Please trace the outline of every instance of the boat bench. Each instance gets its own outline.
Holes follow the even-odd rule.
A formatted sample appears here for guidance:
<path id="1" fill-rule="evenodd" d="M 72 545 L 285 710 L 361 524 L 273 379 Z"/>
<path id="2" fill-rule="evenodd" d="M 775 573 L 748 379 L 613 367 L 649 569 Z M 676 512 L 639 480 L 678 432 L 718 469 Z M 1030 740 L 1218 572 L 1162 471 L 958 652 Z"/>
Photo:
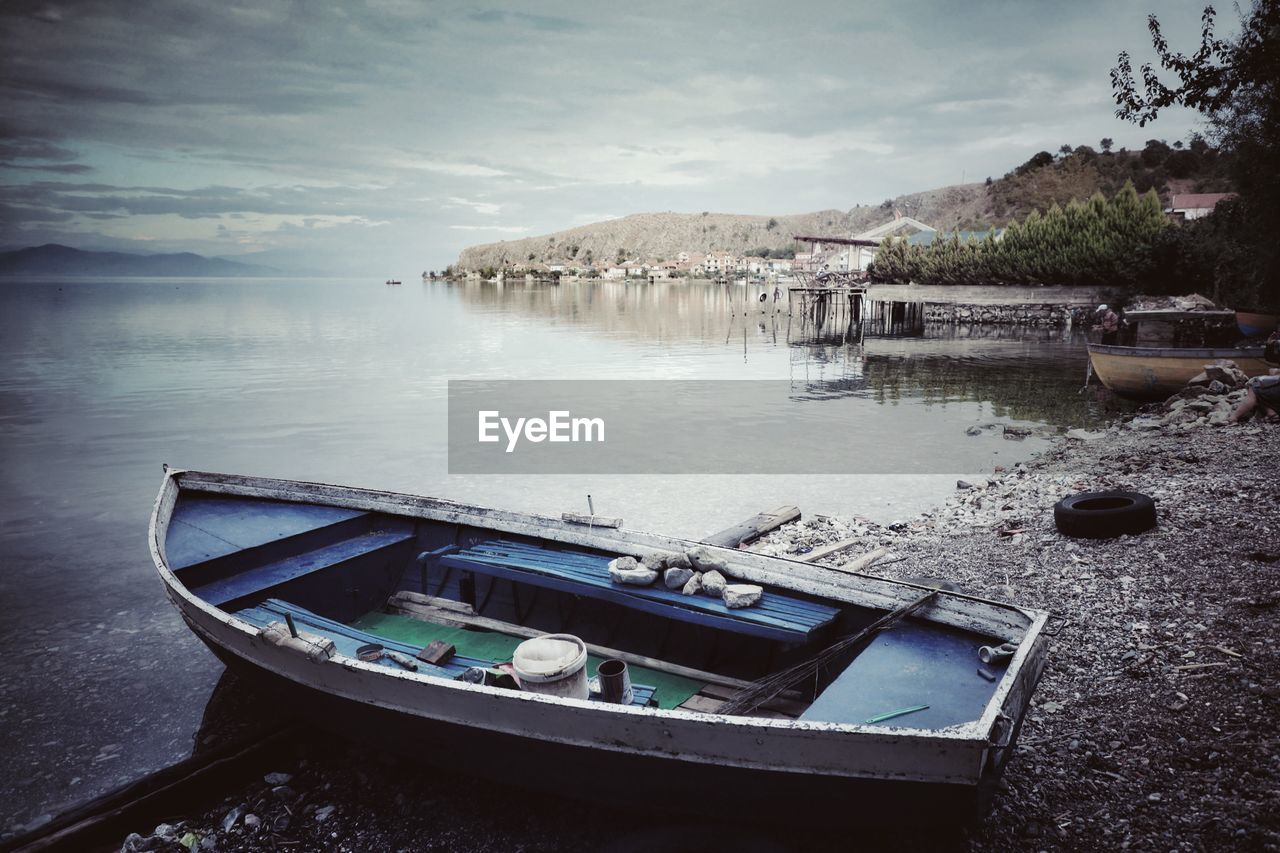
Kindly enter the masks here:
<path id="1" fill-rule="evenodd" d="M 308 529 L 175 569 L 176 577 L 194 594 L 216 607 L 233 609 L 253 598 L 311 575 L 333 569 L 386 565 L 406 559 L 413 553 L 412 544 L 415 538 L 412 524 L 403 521 L 378 518 L 372 513 L 355 513 Z"/>
<path id="2" fill-rule="evenodd" d="M 813 632 L 831 622 L 840 612 L 838 608 L 766 591 L 757 605 L 739 609 L 728 608 L 720 599 L 702 595 L 686 596 L 659 583 L 649 587 L 615 584 L 607 571 L 611 556 L 548 548 L 531 544 L 492 539 L 465 547 L 449 546 L 418 556 L 426 570 L 433 564 L 442 568 L 487 575 L 558 591 L 607 601 L 655 615 L 735 633 L 795 644 L 806 642 Z"/>
<path id="3" fill-rule="evenodd" d="M 286 613 L 290 615 L 298 629 L 323 636 L 333 641 L 338 653 L 356 659 L 358 647 L 370 643 L 378 643 L 388 650 L 400 653 L 415 660 L 421 673 L 451 679 L 472 667 L 491 668 L 494 661 L 455 655 L 442 665 L 434 665 L 415 658 L 421 648 L 379 636 L 318 615 L 291 603 L 276 599 L 269 599 L 256 606 L 236 611 L 236 617 L 259 627 L 264 627 L 271 622 L 284 622 Z M 643 707 L 649 705 L 657 688 L 649 685 L 633 684 L 633 705 Z M 401 665 L 383 657 L 376 664 L 403 672 Z"/>

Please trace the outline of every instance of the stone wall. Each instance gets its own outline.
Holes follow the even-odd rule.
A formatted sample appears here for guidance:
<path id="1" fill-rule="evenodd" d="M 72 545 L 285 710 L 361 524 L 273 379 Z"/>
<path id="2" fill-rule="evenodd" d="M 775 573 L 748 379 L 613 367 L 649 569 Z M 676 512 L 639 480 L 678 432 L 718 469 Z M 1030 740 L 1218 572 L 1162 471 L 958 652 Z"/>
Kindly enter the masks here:
<path id="1" fill-rule="evenodd" d="M 1102 297 L 1102 287 L 967 285 L 869 284 L 867 297 L 876 301 L 947 303 L 975 305 L 1036 305 L 1051 304 L 1086 307 L 1096 307 Z"/>
<path id="2" fill-rule="evenodd" d="M 981 285 L 977 286 L 901 285 L 873 284 L 868 287 L 868 298 L 875 301 L 922 303 L 925 322 L 954 324 L 979 323 L 1012 325 L 1069 326 L 1083 321 L 1103 299 L 1100 287 L 1019 286 Z"/>
<path id="3" fill-rule="evenodd" d="M 965 324 L 972 323 L 1033 325 L 1038 326 L 1069 326 L 1082 322 L 1090 311 L 1090 307 L 1068 306 L 1057 304 L 1028 304 L 1008 305 L 937 303 L 925 303 L 923 311 L 925 323 Z"/>

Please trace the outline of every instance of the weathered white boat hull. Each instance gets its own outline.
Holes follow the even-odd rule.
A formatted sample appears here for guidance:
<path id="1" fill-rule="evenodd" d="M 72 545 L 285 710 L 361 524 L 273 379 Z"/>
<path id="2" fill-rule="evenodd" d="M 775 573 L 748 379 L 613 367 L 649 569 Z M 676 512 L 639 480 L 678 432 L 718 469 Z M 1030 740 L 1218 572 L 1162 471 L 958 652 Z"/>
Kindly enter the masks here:
<path id="1" fill-rule="evenodd" d="M 416 740 L 439 757 L 439 740 L 427 733 L 443 731 L 484 743 L 513 741 L 541 753 L 551 744 L 591 761 L 669 770 L 664 776 L 673 786 L 696 777 L 697 768 L 804 782 L 868 782 L 939 786 L 959 802 L 975 798 L 981 783 L 997 775 L 1044 663 L 1044 642 L 1039 635 L 1047 614 L 950 595 L 929 616 L 953 624 L 975 626 L 1018 642 L 1019 649 L 980 719 L 940 731 L 744 717 L 608 705 L 469 684 L 418 673 L 390 669 L 343 656 L 320 662 L 259 638 L 257 628 L 193 596 L 171 572 L 164 554 L 165 529 L 180 486 L 241 495 L 312 501 L 419 517 L 475 523 L 510 533 L 527 533 L 590 546 L 676 548 L 689 544 L 664 537 L 578 528 L 554 520 L 492 511 L 423 498 L 324 485 L 172 472 L 165 479 L 152 521 L 150 549 L 169 596 L 191 629 L 222 658 L 308 698 L 298 710 L 375 710 L 392 725 L 361 726 L 351 732 L 395 733 L 399 750 L 411 748 Z M 744 578 L 858 602 L 870 601 L 889 608 L 918 594 L 919 588 L 869 578 L 839 574 L 801 563 L 734 552 Z M 597 794 L 613 786 L 612 780 L 595 780 Z M 624 773 L 616 783 L 634 784 Z"/>

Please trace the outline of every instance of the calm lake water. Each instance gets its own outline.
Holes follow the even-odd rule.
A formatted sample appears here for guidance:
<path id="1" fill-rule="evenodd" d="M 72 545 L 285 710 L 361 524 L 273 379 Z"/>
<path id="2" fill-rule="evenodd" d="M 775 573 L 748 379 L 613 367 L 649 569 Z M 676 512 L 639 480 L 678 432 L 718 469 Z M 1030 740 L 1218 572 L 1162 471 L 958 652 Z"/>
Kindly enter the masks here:
<path id="1" fill-rule="evenodd" d="M 1099 417 L 1106 400 L 1078 393 L 1087 364 L 1082 338 L 1059 330 L 937 329 L 898 337 L 855 328 L 815 330 L 753 299 L 759 290 L 706 284 L 516 286 L 323 280 L 151 280 L 6 281 L 0 284 L 0 563 L 0 748 L 8 770 L 0 780 L 0 834 L 16 830 L 189 754 L 220 665 L 189 633 L 163 595 L 145 544 L 147 521 L 164 462 L 181 467 L 333 482 L 425 494 L 535 512 L 585 511 L 589 492 L 599 513 L 622 516 L 628 526 L 697 538 L 767 508 L 790 502 L 809 514 L 857 514 L 884 521 L 907 517 L 941 500 L 954 488 L 955 475 L 1019 461 L 1044 446 L 1041 440 L 1003 441 L 997 429 L 972 438 L 963 431 L 974 424 L 1085 425 Z M 812 435 L 797 429 L 796 441 L 824 441 L 836 452 L 878 454 L 919 473 L 896 476 L 752 476 L 752 459 L 786 449 L 755 447 L 749 434 L 725 437 L 742 445 L 741 475 L 712 477 L 448 476 L 446 444 L 446 380 L 499 378 L 778 379 L 846 406 L 847 429 Z"/>

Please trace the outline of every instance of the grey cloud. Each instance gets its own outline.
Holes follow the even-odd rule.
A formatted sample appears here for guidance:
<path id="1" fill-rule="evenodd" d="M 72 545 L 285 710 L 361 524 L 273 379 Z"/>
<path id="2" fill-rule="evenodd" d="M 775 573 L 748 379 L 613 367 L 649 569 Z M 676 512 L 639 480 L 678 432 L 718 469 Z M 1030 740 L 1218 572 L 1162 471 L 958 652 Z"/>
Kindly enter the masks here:
<path id="1" fill-rule="evenodd" d="M 695 173 L 712 171 L 718 166 L 715 162 L 707 160 L 687 160 L 671 164 L 668 168 L 669 171 Z"/>
<path id="2" fill-rule="evenodd" d="M 130 215 L 239 219 L 248 234 L 271 214 L 294 218 L 350 216 L 392 224 L 382 227 L 295 228 L 281 234 L 299 246 L 347 240 L 364 252 L 413 252 L 470 242 L 429 198 L 479 198 L 502 207 L 493 225 L 547 231 L 573 224 L 584 211 L 729 210 L 769 213 L 842 206 L 990 173 L 1001 174 L 1040 148 L 1112 135 L 1120 145 L 1127 129 L 1111 118 L 1106 72 L 1118 49 L 1143 47 L 1148 0 L 1088 0 L 1089 5 L 981 0 L 962 9 L 924 0 L 874 7 L 817 1 L 783 11 L 764 1 L 696 6 L 659 0 L 641 5 L 485 2 L 319 4 L 273 0 L 80 0 L 64 3 L 7 0 L 0 5 L 0 165 L 5 174 L 5 224 L 72 223 L 86 233 L 100 219 L 122 234 Z M 823 162 L 781 162 L 767 175 L 716 159 L 715 150 L 748 162 L 754 152 L 698 143 L 758 132 L 776 149 L 791 141 Z M 1198 0 L 1169 0 L 1170 42 L 1180 50 L 1194 43 Z M 879 142 L 893 153 L 842 152 L 822 136 Z M 714 175 L 713 180 L 654 185 L 664 176 Z M 636 154 L 609 169 L 616 150 Z"/>
<path id="3" fill-rule="evenodd" d="M 158 187 L 114 187 L 109 185 L 40 182 L 31 184 L 0 187 L 0 193 L 34 217 L 43 211 L 48 215 L 157 215 L 172 214 L 187 219 L 214 218 L 229 214 L 325 215 L 340 212 L 344 215 L 374 215 L 386 208 L 358 189 L 347 187 L 320 188 L 283 186 L 256 189 L 251 191 L 228 187 L 207 187 L 187 190 Z"/>
<path id="4" fill-rule="evenodd" d="M 584 24 L 579 21 L 567 18 L 493 9 L 472 12 L 467 16 L 470 20 L 486 24 L 512 22 L 526 24 L 540 31 L 559 32 L 570 32 L 584 29 Z"/>
<path id="5" fill-rule="evenodd" d="M 81 174 L 93 171 L 93 167 L 84 164 L 74 163 L 30 164 L 22 164 L 0 161 L 0 168 L 48 172 L 64 174 Z"/>

